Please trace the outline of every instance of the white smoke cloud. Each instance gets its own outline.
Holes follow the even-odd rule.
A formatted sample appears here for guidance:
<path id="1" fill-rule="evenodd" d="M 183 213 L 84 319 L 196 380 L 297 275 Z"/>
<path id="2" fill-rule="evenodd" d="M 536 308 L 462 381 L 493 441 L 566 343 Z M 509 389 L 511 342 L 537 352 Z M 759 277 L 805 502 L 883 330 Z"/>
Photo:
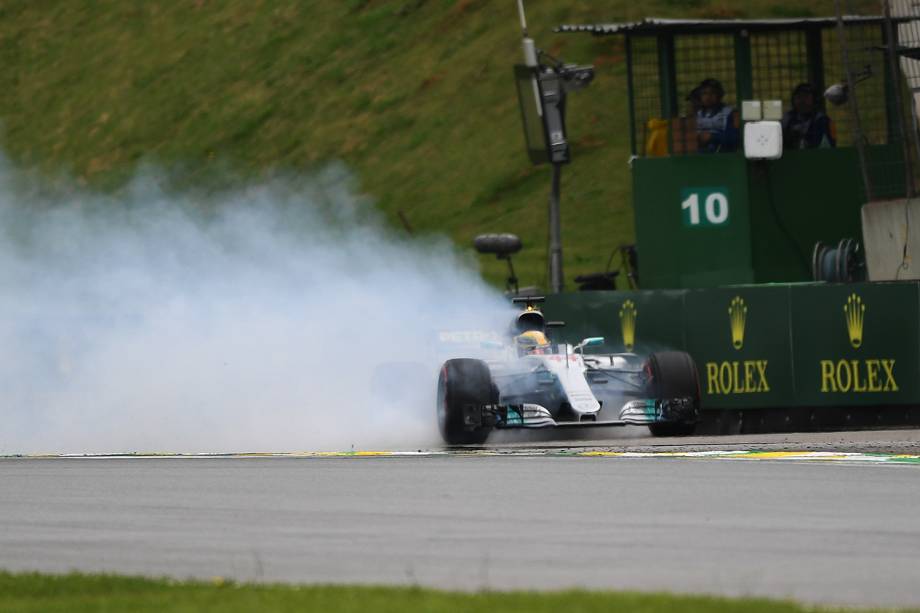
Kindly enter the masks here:
<path id="1" fill-rule="evenodd" d="M 448 241 L 411 241 L 384 228 L 367 203 L 355 196 L 346 170 L 334 166 L 306 180 L 275 181 L 216 196 L 171 193 L 158 185 L 156 173 L 146 172 L 116 197 L 73 188 L 42 196 L 21 174 L 4 166 L 0 171 L 0 387 L 3 391 L 0 454 L 49 452 L 53 453 L 283 451 L 431 445 L 438 442 L 434 413 L 434 385 L 440 360 L 431 350 L 436 330 L 497 328 L 508 319 L 508 304 L 478 278 L 472 263 L 458 254 Z M 425 381 L 384 381 L 390 390 L 383 396 L 372 385 L 381 364 L 413 362 Z"/>

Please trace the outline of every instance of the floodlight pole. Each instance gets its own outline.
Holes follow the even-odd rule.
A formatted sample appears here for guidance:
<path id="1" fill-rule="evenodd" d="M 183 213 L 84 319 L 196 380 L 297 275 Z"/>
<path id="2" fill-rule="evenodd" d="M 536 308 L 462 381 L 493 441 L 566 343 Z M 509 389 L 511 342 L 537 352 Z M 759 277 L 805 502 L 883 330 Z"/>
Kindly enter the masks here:
<path id="1" fill-rule="evenodd" d="M 564 291 L 561 220 L 560 203 L 562 163 L 552 163 L 552 186 L 549 203 L 550 278 L 552 293 L 560 293 Z"/>

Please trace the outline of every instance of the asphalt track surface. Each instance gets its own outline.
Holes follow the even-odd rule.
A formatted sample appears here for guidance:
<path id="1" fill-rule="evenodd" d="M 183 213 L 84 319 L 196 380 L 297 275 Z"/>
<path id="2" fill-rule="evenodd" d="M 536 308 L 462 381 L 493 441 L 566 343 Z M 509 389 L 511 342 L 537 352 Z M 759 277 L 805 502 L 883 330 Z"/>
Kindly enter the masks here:
<path id="1" fill-rule="evenodd" d="M 62 572 L 74 569 L 178 577 L 222 577 L 258 581 L 412 584 L 469 590 L 584 587 L 766 596 L 845 605 L 920 605 L 920 465 L 659 458 L 460 456 L 298 458 L 0 459 L 0 569 Z M 917 445 L 917 431 L 878 433 L 756 437 L 746 445 L 832 448 L 877 446 L 896 453 Z M 501 449 L 520 450 L 526 443 L 507 441 Z M 686 448 L 712 446 L 691 438 Z M 726 449 L 745 443 L 722 438 Z"/>

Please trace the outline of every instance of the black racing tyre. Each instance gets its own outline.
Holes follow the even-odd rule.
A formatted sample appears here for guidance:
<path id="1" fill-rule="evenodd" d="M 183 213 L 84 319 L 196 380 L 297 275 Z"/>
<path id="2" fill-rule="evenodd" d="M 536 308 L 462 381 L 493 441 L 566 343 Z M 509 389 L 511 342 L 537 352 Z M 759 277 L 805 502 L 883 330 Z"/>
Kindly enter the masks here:
<path id="1" fill-rule="evenodd" d="M 681 398 L 688 397 L 693 398 L 695 408 L 699 410 L 700 398 L 700 392 L 698 372 L 694 361 L 690 355 L 684 352 L 674 351 L 668 351 L 650 354 L 646 367 L 649 375 L 649 392 L 655 399 Z M 662 423 L 649 425 L 649 429 L 654 436 L 664 437 L 671 436 L 687 436 L 693 434 L 696 423 Z"/>
<path id="2" fill-rule="evenodd" d="M 447 361 L 442 367 L 438 382 L 437 405 L 438 424 L 443 440 L 450 445 L 481 444 L 485 442 L 490 432 L 491 427 L 469 427 L 464 422 L 464 408 L 470 406 L 480 407 L 495 403 L 494 387 L 488 366 L 482 360 L 468 359 L 453 359 Z"/>

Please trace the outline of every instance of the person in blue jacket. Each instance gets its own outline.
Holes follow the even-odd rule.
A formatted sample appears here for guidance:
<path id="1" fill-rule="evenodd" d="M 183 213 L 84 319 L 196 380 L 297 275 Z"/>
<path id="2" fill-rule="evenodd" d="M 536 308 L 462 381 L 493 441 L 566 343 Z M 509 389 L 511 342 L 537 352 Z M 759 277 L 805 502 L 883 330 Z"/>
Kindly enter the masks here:
<path id="1" fill-rule="evenodd" d="M 825 147 L 836 147 L 836 131 L 832 121 L 818 106 L 820 95 L 816 87 L 809 83 L 801 83 L 793 91 L 791 100 L 792 108 L 784 114 L 782 121 L 784 149 L 807 149 Z"/>
<path id="2" fill-rule="evenodd" d="M 694 92 L 698 93 L 697 128 L 698 152 L 706 153 L 733 152 L 737 150 L 740 140 L 739 119 L 737 111 L 731 106 L 723 103 L 725 93 L 724 89 L 718 80 L 710 78 L 701 82 Z"/>

